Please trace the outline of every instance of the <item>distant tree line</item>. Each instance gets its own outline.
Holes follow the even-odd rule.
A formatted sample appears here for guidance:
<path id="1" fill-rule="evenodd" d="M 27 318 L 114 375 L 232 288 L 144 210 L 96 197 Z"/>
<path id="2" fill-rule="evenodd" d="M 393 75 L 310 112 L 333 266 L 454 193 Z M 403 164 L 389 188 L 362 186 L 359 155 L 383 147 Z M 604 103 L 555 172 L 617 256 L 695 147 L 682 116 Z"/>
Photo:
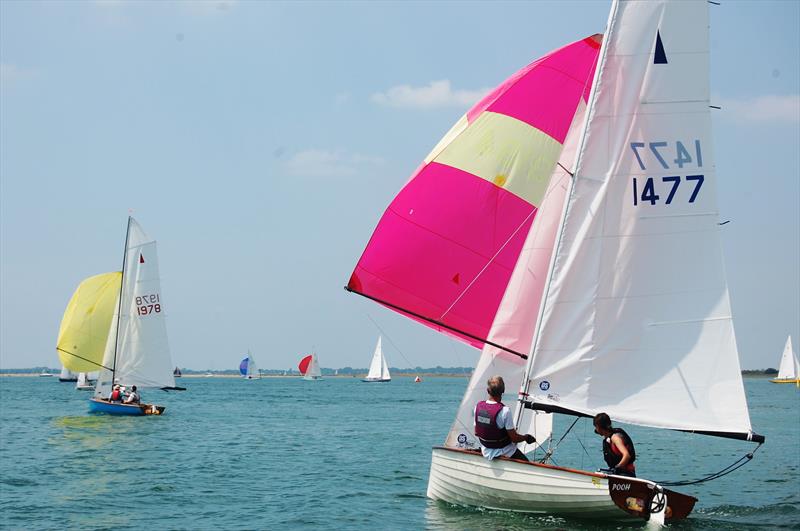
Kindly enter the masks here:
<path id="1" fill-rule="evenodd" d="M 473 367 L 444 367 L 440 366 L 424 368 L 419 366 L 412 368 L 405 368 L 391 367 L 390 372 L 401 374 L 441 374 L 445 375 L 462 374 L 467 375 L 472 372 Z M 343 367 L 338 369 L 322 368 L 322 374 L 330 376 L 337 375 L 362 375 L 368 373 L 368 368 Z M 15 369 L 0 369 L 0 373 L 13 374 L 25 374 L 47 372 L 56 373 L 60 372 L 60 368 L 54 368 L 39 366 L 38 367 Z M 180 368 L 182 374 L 187 375 L 205 374 L 209 373 L 221 375 L 239 375 L 239 369 L 214 370 L 210 369 L 202 370 Z M 300 375 L 299 370 L 295 369 L 258 369 L 262 375 Z M 774 367 L 765 369 L 749 369 L 741 371 L 742 375 L 747 375 L 751 376 L 760 375 L 770 376 L 779 373 Z"/>

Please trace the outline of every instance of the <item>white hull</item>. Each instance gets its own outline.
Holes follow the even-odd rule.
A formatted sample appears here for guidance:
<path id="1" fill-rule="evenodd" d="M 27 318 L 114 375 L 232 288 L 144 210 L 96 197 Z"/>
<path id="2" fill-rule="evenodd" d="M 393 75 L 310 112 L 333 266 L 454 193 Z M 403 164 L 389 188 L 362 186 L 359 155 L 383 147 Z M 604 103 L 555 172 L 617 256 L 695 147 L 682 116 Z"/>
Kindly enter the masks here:
<path id="1" fill-rule="evenodd" d="M 307 375 L 302 378 L 305 380 L 321 380 L 322 378 L 322 376 L 311 376 Z"/>
<path id="2" fill-rule="evenodd" d="M 482 507 L 491 509 L 590 518 L 628 519 L 633 518 L 617 507 L 609 494 L 608 481 L 605 475 L 567 469 L 534 463 L 529 464 L 503 459 L 487 460 L 481 454 L 434 447 L 427 493 L 429 498 L 464 506 Z"/>

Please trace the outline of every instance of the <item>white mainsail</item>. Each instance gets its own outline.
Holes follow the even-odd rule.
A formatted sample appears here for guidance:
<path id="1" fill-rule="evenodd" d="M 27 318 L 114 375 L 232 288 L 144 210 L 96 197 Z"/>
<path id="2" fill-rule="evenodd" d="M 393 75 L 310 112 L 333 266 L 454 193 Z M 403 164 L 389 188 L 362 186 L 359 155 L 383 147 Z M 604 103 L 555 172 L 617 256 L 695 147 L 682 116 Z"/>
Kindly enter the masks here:
<path id="1" fill-rule="evenodd" d="M 62 368 L 59 377 L 59 381 L 76 381 L 77 377 L 76 373 L 73 372 L 67 368 L 62 366 Z"/>
<path id="2" fill-rule="evenodd" d="M 115 369 L 114 380 L 127 386 L 135 385 L 139 388 L 162 388 L 175 386 L 166 329 L 164 300 L 161 293 L 156 242 L 148 237 L 133 218 L 129 218 L 121 292 L 120 312 L 112 321 L 112 327 L 104 358 L 104 365 Z M 103 369 L 96 385 L 96 393 L 104 395 L 109 391 L 111 382 L 111 371 Z"/>
<path id="3" fill-rule="evenodd" d="M 777 377 L 777 379 L 781 379 L 794 380 L 800 378 L 800 362 L 798 359 L 797 355 L 793 350 L 791 340 L 791 336 L 788 336 L 782 356 Z"/>
<path id="4" fill-rule="evenodd" d="M 248 349 L 247 362 L 247 368 L 245 378 L 250 379 L 259 378 L 260 376 L 255 360 L 253 356 Z"/>
<path id="5" fill-rule="evenodd" d="M 387 381 L 392 379 L 389 372 L 389 368 L 382 350 L 382 337 L 379 336 L 371 362 L 368 374 L 366 378 L 368 380 L 380 380 Z"/>
<path id="6" fill-rule="evenodd" d="M 305 379 L 320 379 L 322 375 L 317 356 L 314 352 L 313 354 L 307 370 L 304 376 Z"/>
<path id="7" fill-rule="evenodd" d="M 749 434 L 751 429 L 738 358 L 720 242 L 709 108 L 708 50 L 708 7 L 706 2 L 615 2 L 610 16 L 588 118 L 537 335 L 529 362 L 528 390 L 535 404 L 591 415 L 604 411 L 617 421 L 662 428 Z"/>

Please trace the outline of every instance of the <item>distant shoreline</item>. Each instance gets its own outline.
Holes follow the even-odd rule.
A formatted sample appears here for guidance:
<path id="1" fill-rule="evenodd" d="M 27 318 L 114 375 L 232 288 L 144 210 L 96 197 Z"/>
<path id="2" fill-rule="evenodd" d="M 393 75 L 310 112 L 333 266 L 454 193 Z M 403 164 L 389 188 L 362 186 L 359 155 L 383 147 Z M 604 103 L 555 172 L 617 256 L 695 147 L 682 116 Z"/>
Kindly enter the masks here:
<path id="1" fill-rule="evenodd" d="M 392 378 L 413 378 L 418 376 L 423 379 L 428 378 L 469 378 L 472 374 L 458 373 L 439 373 L 417 372 L 397 372 L 392 374 Z M 240 379 L 244 378 L 240 374 L 220 373 L 214 373 L 212 372 L 210 376 L 205 373 L 184 374 L 179 378 L 220 378 Z M 777 371 L 773 372 L 767 372 L 767 370 L 743 370 L 741 375 L 745 378 L 773 378 L 777 375 Z M 12 372 L 0 371 L 0 377 L 41 377 L 41 370 L 27 372 Z M 350 379 L 359 379 L 367 377 L 367 372 L 362 373 L 357 373 L 333 375 L 329 375 L 323 374 L 323 378 Z M 262 374 L 261 379 L 274 378 L 302 378 L 302 376 L 297 374 L 286 375 L 278 374 Z M 58 378 L 58 372 L 51 372 L 51 378 Z"/>
<path id="2" fill-rule="evenodd" d="M 467 378 L 471 375 L 462 373 L 394 373 L 391 378 L 413 378 L 417 376 L 421 378 Z M 210 375 L 197 373 L 199 374 L 185 374 L 178 378 L 216 378 L 243 379 L 242 375 L 218 373 L 213 373 Z M 322 375 L 323 379 L 359 379 L 367 377 L 367 373 L 361 374 Z M 0 377 L 41 377 L 40 372 L 21 372 L 17 373 L 5 372 L 0 372 Z M 302 375 L 295 374 L 289 375 L 263 374 L 260 379 L 302 378 Z M 51 373 L 51 377 L 57 379 L 59 373 Z"/>

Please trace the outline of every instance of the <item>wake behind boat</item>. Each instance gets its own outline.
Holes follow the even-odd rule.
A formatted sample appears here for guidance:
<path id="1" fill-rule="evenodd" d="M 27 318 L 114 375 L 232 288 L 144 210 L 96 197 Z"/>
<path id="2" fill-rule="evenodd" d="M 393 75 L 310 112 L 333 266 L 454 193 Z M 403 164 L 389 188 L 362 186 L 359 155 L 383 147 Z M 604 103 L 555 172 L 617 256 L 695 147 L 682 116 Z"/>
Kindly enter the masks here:
<path id="1" fill-rule="evenodd" d="M 163 413 L 165 407 L 149 404 L 125 404 L 109 400 L 115 384 L 144 389 L 184 390 L 175 386 L 164 318 L 164 303 L 160 287 L 156 242 L 148 237 L 133 218 L 129 216 L 122 271 L 93 276 L 81 282 L 69 303 L 62 320 L 57 347 L 60 359 L 65 367 L 76 372 L 99 371 L 93 397 L 89 400 L 89 411 L 115 415 L 142 415 Z"/>
<path id="2" fill-rule="evenodd" d="M 525 454 L 551 438 L 553 413 L 587 418 L 603 412 L 624 423 L 764 443 L 764 437 L 752 432 L 740 371 L 719 234 L 708 88 L 708 4 L 704 1 L 613 1 L 605 37 L 596 35 L 558 49 L 516 73 L 468 111 L 434 149 L 385 212 L 349 280 L 347 289 L 483 350 L 444 445 L 433 449 L 427 494 L 431 498 L 462 505 L 526 512 L 608 518 L 635 516 L 659 522 L 687 517 L 697 499 L 664 488 L 651 481 L 501 458 L 488 461 L 477 450 L 474 407 L 484 393 L 487 377 L 501 374 L 510 389 L 521 389 L 513 418 L 516 432 L 534 434 L 539 443 L 519 445 Z"/>
<path id="3" fill-rule="evenodd" d="M 392 380 L 389 372 L 389 368 L 382 350 L 382 337 L 379 336 L 366 378 L 362 379 L 362 382 L 388 382 Z"/>

